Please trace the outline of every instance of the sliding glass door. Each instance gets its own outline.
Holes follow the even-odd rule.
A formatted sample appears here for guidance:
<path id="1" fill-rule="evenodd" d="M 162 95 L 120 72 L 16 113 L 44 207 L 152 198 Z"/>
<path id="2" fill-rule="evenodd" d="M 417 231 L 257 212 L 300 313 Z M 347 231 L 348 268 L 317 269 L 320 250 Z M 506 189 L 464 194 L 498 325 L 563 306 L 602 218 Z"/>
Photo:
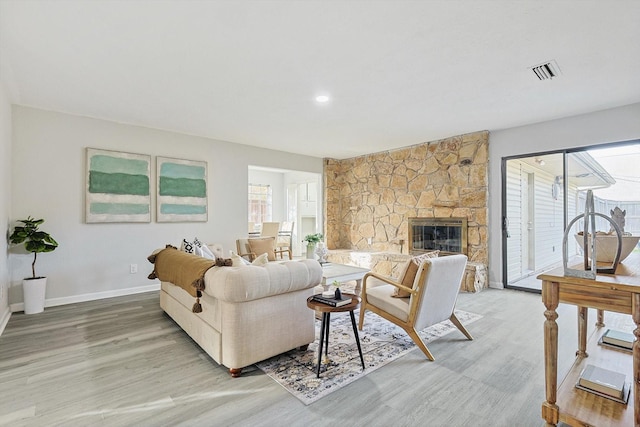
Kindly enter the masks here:
<path id="1" fill-rule="evenodd" d="M 587 190 L 593 190 L 596 211 L 610 216 L 614 209 L 625 213 L 626 231 L 640 236 L 640 141 L 631 141 L 587 149 L 548 153 L 503 159 L 503 284 L 508 287 L 530 290 L 540 290 L 540 281 L 535 278 L 539 273 L 563 265 L 562 242 L 566 226 L 573 218 L 584 212 Z M 575 236 L 584 226 L 580 219 L 568 234 L 568 256 L 577 261 L 582 254 L 582 250 Z M 596 221 L 596 232 L 607 233 L 611 229 L 607 220 L 598 217 Z"/>
<path id="2" fill-rule="evenodd" d="M 536 287 L 535 275 L 540 269 L 557 263 L 562 260 L 561 250 L 564 215 L 563 214 L 563 188 L 562 184 L 563 156 L 561 153 L 511 159 L 504 162 L 505 174 L 506 215 L 504 215 L 504 236 L 506 244 L 506 285 L 514 285 L 519 282 L 519 287 Z"/>

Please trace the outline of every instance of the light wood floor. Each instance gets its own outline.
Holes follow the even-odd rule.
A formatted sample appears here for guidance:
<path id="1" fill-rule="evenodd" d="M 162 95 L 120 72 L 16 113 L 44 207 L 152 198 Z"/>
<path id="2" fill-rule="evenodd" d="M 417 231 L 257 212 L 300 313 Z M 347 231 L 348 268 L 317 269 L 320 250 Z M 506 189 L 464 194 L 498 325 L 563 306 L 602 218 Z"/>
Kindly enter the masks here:
<path id="1" fill-rule="evenodd" d="M 38 315 L 13 314 L 0 340 L 0 425 L 23 426 L 167 426 L 323 426 L 327 425 L 372 426 L 541 426 L 540 409 L 544 396 L 543 353 L 543 308 L 540 295 L 510 290 L 485 290 L 477 294 L 460 294 L 458 308 L 480 314 L 484 317 L 468 327 L 476 340 L 468 342 L 462 334 L 455 331 L 429 345 L 437 360 L 430 363 L 418 349 L 309 406 L 305 406 L 257 368 L 247 369 L 241 378 L 234 379 L 204 353 L 159 309 L 157 292 L 50 308 Z M 577 344 L 575 307 L 561 306 L 559 310 L 560 338 L 560 371 L 568 370 Z M 591 313 L 590 324 L 596 319 Z"/>

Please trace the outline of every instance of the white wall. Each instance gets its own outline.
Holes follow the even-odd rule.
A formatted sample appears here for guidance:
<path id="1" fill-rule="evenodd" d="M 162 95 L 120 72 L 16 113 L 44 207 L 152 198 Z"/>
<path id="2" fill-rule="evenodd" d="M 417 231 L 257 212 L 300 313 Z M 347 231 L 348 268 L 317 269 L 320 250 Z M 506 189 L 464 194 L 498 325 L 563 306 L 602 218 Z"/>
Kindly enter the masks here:
<path id="1" fill-rule="evenodd" d="M 0 81 L 0 229 L 3 236 L 7 236 L 9 231 L 10 223 L 11 189 L 11 136 L 12 132 L 11 119 L 11 106 L 3 85 Z M 0 240 L 0 334 L 8 321 L 10 315 L 8 297 L 9 275 L 7 243 L 7 239 L 3 237 Z"/>
<path id="2" fill-rule="evenodd" d="M 622 107 L 519 127 L 491 132 L 489 148 L 490 163 L 489 174 L 489 235 L 492 236 L 489 242 L 489 274 L 490 286 L 502 288 L 501 196 L 501 159 L 504 157 L 572 148 L 584 147 L 599 144 L 632 140 L 640 138 L 640 103 Z"/>
<path id="3" fill-rule="evenodd" d="M 48 277 L 47 304 L 53 305 L 124 294 L 158 287 L 146 277 L 153 269 L 146 259 L 151 251 L 168 243 L 178 245 L 182 238 L 198 238 L 206 242 L 221 242 L 226 250 L 235 249 L 235 238 L 246 235 L 248 165 L 287 169 L 295 165 L 295 170 L 322 173 L 322 159 L 173 133 L 164 131 L 18 106 L 13 107 L 13 172 L 11 218 L 12 222 L 30 215 L 47 220 L 42 226 L 61 244 L 55 252 L 38 255 L 37 273 Z M 208 161 L 208 199 L 209 220 L 205 223 L 156 223 L 153 211 L 151 224 L 84 224 L 85 156 L 86 147 L 152 155 L 151 183 L 155 187 L 155 155 Z M 29 272 L 30 256 L 12 253 L 9 262 L 11 277 L 10 303 L 22 302 L 21 281 Z M 129 264 L 138 264 L 138 274 L 129 274 Z M 155 196 L 152 191 L 152 206 L 155 206 Z M 20 309 L 18 304 L 11 309 Z"/>

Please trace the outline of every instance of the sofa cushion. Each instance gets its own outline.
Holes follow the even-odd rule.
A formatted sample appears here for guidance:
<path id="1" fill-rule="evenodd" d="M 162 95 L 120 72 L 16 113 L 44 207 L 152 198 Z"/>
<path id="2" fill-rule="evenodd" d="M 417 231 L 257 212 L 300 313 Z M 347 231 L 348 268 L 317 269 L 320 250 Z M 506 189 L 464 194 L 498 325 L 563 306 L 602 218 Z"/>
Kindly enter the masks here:
<path id="1" fill-rule="evenodd" d="M 413 289 L 415 279 L 418 268 L 423 261 L 430 258 L 434 258 L 438 257 L 440 251 L 436 250 L 412 257 L 406 264 L 402 275 L 399 282 L 405 286 Z M 410 293 L 395 287 L 392 296 L 398 298 L 407 298 L 411 296 Z"/>
<path id="2" fill-rule="evenodd" d="M 371 288 L 372 289 L 367 288 L 367 301 L 373 305 L 380 308 L 388 313 L 389 313 L 403 321 L 407 321 L 408 318 L 410 298 L 393 298 L 393 289 L 398 289 L 391 285 L 387 284 Z"/>
<path id="3" fill-rule="evenodd" d="M 272 237 L 267 238 L 249 239 L 249 245 L 252 253 L 253 253 L 257 256 L 266 253 L 269 261 L 275 261 L 276 259 L 274 249 L 274 243 L 275 239 Z"/>
<path id="4" fill-rule="evenodd" d="M 241 267 L 212 267 L 205 275 L 205 288 L 204 292 L 216 298 L 230 302 L 240 302 L 249 301 L 298 290 L 311 288 L 322 281 L 322 268 L 316 260 L 301 260 L 299 261 L 287 261 L 279 263 L 269 263 L 262 267 L 253 265 Z"/>

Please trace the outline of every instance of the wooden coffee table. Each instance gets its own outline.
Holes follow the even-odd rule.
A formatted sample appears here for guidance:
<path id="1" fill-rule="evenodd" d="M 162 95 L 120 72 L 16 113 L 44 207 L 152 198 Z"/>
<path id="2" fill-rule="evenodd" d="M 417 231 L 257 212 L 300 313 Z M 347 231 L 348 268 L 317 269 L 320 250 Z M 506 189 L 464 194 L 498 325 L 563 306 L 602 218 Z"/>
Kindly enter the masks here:
<path id="1" fill-rule="evenodd" d="M 311 296 L 307 300 L 307 305 L 309 308 L 322 313 L 322 318 L 319 349 L 318 353 L 317 376 L 319 379 L 322 359 L 322 352 L 324 347 L 325 352 L 325 356 L 328 360 L 329 334 L 330 314 L 340 312 L 349 312 L 352 324 L 354 335 L 363 369 L 365 369 L 365 365 L 358 333 L 355 320 L 354 311 L 359 305 L 360 299 L 356 294 L 344 293 L 341 295 L 345 298 L 352 298 L 351 303 L 339 307 L 335 307 L 319 302 L 313 301 Z"/>

